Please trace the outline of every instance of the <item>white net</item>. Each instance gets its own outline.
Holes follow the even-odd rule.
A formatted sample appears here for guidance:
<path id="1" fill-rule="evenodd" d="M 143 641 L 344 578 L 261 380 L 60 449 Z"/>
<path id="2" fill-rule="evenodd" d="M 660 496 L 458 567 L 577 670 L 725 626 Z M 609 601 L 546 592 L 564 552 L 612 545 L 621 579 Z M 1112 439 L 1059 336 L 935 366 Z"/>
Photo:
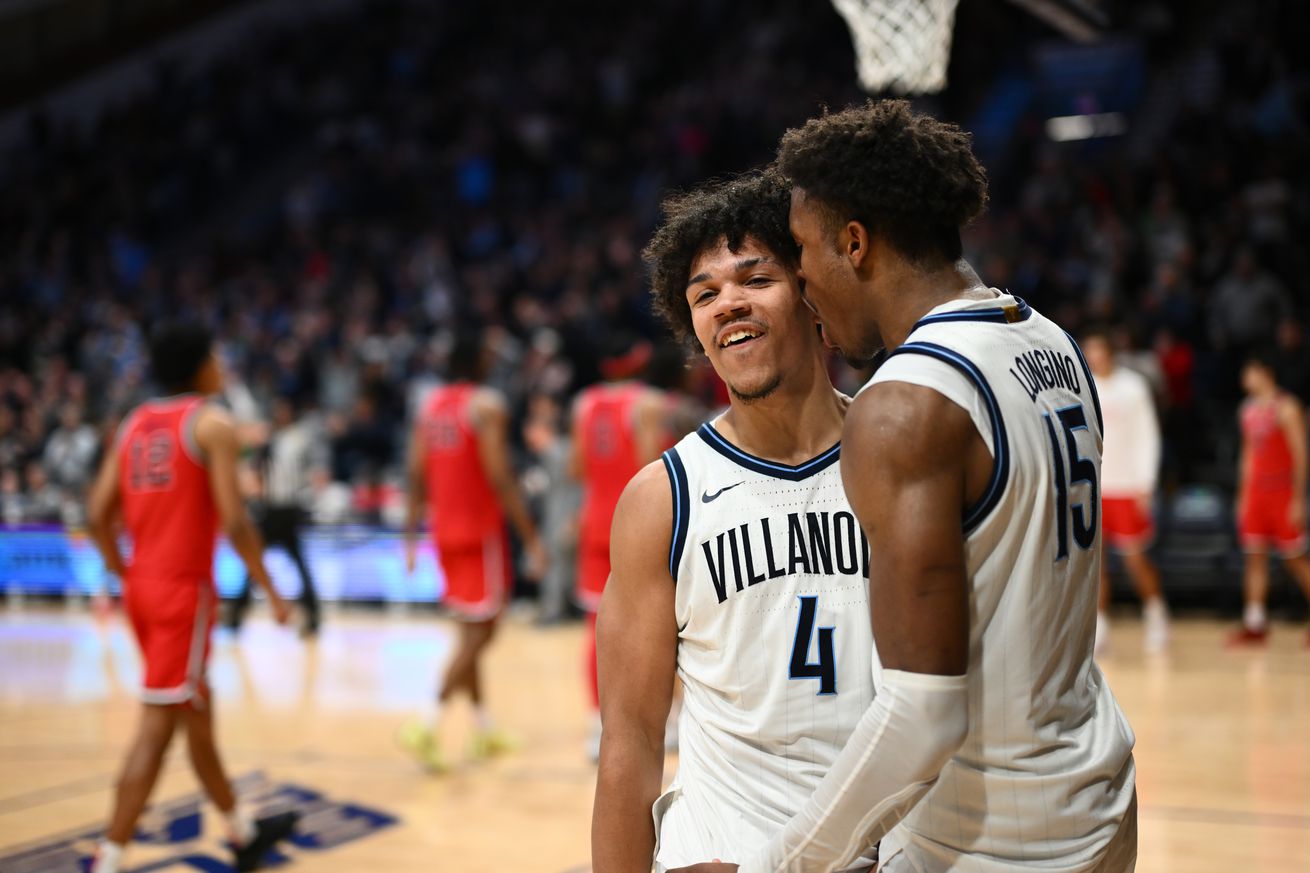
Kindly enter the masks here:
<path id="1" fill-rule="evenodd" d="M 834 6 L 846 21 L 851 31 L 857 59 L 857 71 L 861 86 L 870 93 L 889 91 L 896 94 L 934 93 L 945 87 L 955 10 L 958 0 L 832 0 Z"/>

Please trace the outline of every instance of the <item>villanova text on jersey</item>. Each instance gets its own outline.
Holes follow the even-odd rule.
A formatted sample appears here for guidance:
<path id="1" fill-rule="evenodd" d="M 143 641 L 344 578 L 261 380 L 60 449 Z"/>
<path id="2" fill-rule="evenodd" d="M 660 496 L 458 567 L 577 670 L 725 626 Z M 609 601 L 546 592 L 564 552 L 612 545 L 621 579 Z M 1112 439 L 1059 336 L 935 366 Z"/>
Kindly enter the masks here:
<path id="1" fill-rule="evenodd" d="M 669 559 L 678 632 L 677 671 L 684 688 L 678 771 L 653 809 L 657 832 L 656 871 L 673 868 L 714 857 L 737 858 L 758 847 L 798 812 L 827 772 L 873 698 L 875 670 L 868 595 L 871 552 L 841 483 L 839 443 L 801 464 L 784 464 L 749 454 L 723 436 L 711 422 L 663 453 L 673 501 L 673 526 Z"/>
<path id="2" fill-rule="evenodd" d="M 826 512 L 790 512 L 783 516 L 768 516 L 724 530 L 700 542 L 701 557 L 719 603 L 725 602 L 731 594 L 768 581 L 799 574 L 814 575 L 849 575 L 858 572 L 866 580 L 869 575 L 869 544 L 854 515 L 850 511 Z"/>

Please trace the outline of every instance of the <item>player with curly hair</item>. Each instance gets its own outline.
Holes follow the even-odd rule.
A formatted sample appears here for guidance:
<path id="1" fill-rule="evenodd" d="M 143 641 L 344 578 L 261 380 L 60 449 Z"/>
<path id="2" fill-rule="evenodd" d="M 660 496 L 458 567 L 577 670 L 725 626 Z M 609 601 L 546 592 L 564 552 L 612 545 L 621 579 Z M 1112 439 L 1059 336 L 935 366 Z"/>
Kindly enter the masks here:
<path id="1" fill-rule="evenodd" d="M 665 203 L 666 219 L 646 250 L 656 304 L 687 343 L 701 349 L 730 388 L 730 408 L 645 467 L 625 488 L 614 515 L 611 576 L 601 600 L 598 623 L 603 730 L 593 825 L 593 866 L 597 873 L 647 873 L 709 857 L 732 857 L 762 844 L 794 815 L 828 769 L 872 697 L 867 589 L 869 554 L 841 487 L 838 438 L 847 401 L 829 382 L 825 350 L 796 282 L 797 253 L 787 230 L 789 190 L 776 179 L 755 175 L 695 190 Z M 661 795 L 665 723 L 676 673 L 684 687 L 678 773 Z"/>

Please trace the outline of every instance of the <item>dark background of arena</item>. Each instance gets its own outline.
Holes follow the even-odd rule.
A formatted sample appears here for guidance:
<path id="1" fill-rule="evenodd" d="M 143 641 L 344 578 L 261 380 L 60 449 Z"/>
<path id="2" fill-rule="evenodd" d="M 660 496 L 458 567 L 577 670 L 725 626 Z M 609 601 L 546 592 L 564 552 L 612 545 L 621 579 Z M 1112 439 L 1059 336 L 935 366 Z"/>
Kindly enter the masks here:
<path id="1" fill-rule="evenodd" d="M 492 380 L 513 400 L 519 458 L 528 480 L 542 482 L 545 450 L 565 435 L 568 398 L 598 377 L 597 359 L 617 337 L 664 337 L 650 313 L 640 255 L 666 191 L 768 162 L 781 132 L 819 110 L 860 100 L 849 33 L 833 9 L 817 0 L 511 3 L 399 2 L 264 3 L 84 2 L 0 3 L 0 383 L 0 523 L 82 522 L 82 500 L 102 447 L 125 410 L 148 394 L 142 333 L 157 318 L 185 314 L 214 326 L 235 384 L 228 400 L 243 419 L 265 419 L 273 397 L 290 396 L 320 435 L 322 469 L 305 500 L 318 521 L 396 522 L 408 413 L 420 388 L 440 378 L 453 331 L 481 324 L 497 352 Z M 1093 322 L 1113 323 L 1125 360 L 1153 380 L 1165 436 L 1158 553 L 1171 599 L 1227 609 L 1240 599 L 1229 503 L 1236 473 L 1238 364 L 1253 348 L 1276 352 L 1285 386 L 1310 402 L 1310 351 L 1301 326 L 1309 313 L 1310 85 L 1304 50 L 1310 11 L 1295 1 L 1107 3 L 1113 31 L 1099 47 L 1079 48 L 1004 0 L 961 0 L 946 92 L 919 104 L 970 129 L 992 180 L 991 208 L 967 234 L 968 255 L 989 284 L 1010 289 L 1076 333 Z M 1057 143 L 1047 135 L 1050 116 L 1119 112 L 1128 122 L 1122 135 Z M 708 403 L 719 395 L 703 367 L 673 376 Z M 246 14 L 253 20 L 233 39 L 223 23 Z M 135 66 L 139 86 L 121 87 L 122 65 Z"/>

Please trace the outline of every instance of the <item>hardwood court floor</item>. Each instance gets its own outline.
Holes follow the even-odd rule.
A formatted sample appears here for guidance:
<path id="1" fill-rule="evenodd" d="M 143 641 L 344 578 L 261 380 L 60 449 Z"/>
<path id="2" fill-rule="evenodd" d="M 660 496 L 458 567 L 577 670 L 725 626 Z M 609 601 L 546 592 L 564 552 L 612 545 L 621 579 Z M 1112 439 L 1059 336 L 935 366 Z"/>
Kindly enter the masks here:
<path id="1" fill-rule="evenodd" d="M 221 739 L 233 775 L 261 772 L 271 781 L 294 783 L 396 816 L 400 823 L 323 853 L 294 851 L 288 871 L 585 871 L 589 863 L 588 833 L 594 771 L 582 755 L 588 726 L 579 672 L 581 628 L 538 629 L 525 619 L 509 618 L 488 662 L 490 708 L 523 741 L 519 752 L 487 765 L 461 763 L 440 779 L 425 775 L 394 746 L 394 730 L 430 691 L 436 666 L 449 654 L 452 624 L 427 615 L 331 614 L 317 643 L 306 644 L 257 616 L 238 639 L 219 631 L 211 664 Z M 1310 871 L 1310 651 L 1302 647 L 1305 631 L 1281 625 L 1265 651 L 1229 652 L 1221 644 L 1228 627 L 1212 622 L 1179 623 L 1170 654 L 1150 659 L 1140 654 L 1141 626 L 1125 619 L 1114 626 L 1114 653 L 1103 666 L 1136 731 L 1140 802 L 1140 871 Z M 101 626 L 85 613 L 30 608 L 0 611 L 0 859 L 13 847 L 102 822 L 121 754 L 135 723 L 136 652 L 120 619 Z M 170 756 L 156 798 L 162 801 L 194 794 L 197 789 L 179 745 Z M 450 751 L 458 759 L 467 712 L 451 712 Z M 132 868 L 159 860 L 159 847 L 135 845 L 129 858 Z M 205 836 L 216 847 L 212 820 Z"/>

